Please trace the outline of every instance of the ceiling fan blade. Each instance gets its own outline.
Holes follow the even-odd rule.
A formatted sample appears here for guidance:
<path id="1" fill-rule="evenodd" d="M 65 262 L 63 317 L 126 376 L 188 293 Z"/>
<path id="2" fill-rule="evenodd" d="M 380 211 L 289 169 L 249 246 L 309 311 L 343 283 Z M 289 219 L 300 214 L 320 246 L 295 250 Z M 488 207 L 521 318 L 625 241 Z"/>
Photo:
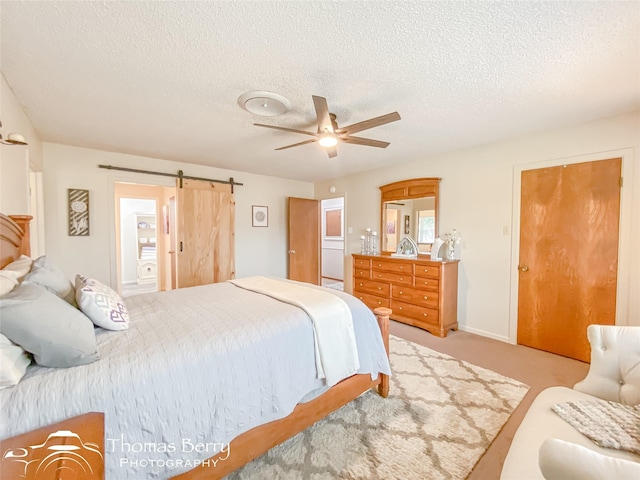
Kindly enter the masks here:
<path id="1" fill-rule="evenodd" d="M 270 125 L 255 123 L 254 122 L 254 126 L 258 126 L 284 131 L 297 133 L 309 135 L 313 136 L 317 136 L 317 133 L 313 132 L 309 132 L 307 131 L 289 128 Z"/>
<path id="2" fill-rule="evenodd" d="M 303 145 L 313 143 L 317 141 L 317 139 L 313 139 L 309 140 L 294 144 L 282 147 L 277 148 L 274 150 L 282 150 L 286 149 Z"/>
<path id="3" fill-rule="evenodd" d="M 312 96 L 318 122 L 318 133 L 324 133 L 327 129 L 331 132 L 333 132 L 333 126 L 331 122 L 330 116 L 326 99 L 323 97 L 316 96 Z"/>
<path id="4" fill-rule="evenodd" d="M 333 158 L 337 156 L 337 147 L 335 146 L 331 146 L 333 147 L 326 147 L 327 153 L 329 158 Z"/>
<path id="5" fill-rule="evenodd" d="M 342 127 L 337 130 L 336 129 L 336 133 L 343 134 L 343 133 L 350 134 L 373 128 L 379 126 L 396 121 L 401 119 L 401 118 L 397 111 L 389 114 L 384 115 L 360 122 L 346 127 Z"/>
<path id="6" fill-rule="evenodd" d="M 391 143 L 387 142 L 381 141 L 359 137 L 349 136 L 340 139 L 344 143 L 351 143 L 353 144 L 369 146 L 381 148 L 386 148 Z"/>

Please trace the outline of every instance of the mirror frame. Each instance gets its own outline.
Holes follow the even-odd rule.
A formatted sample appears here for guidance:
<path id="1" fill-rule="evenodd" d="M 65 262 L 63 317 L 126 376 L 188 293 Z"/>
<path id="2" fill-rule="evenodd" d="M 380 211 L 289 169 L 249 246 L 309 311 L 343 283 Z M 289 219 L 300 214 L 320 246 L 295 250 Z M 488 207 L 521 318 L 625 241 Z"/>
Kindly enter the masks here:
<path id="1" fill-rule="evenodd" d="M 442 178 L 432 177 L 430 178 L 419 178 L 400 181 L 381 186 L 379 187 L 381 192 L 380 213 L 380 232 L 384 232 L 384 212 L 385 202 L 414 199 L 435 196 L 435 238 L 439 237 L 439 184 Z M 383 255 L 389 255 L 393 252 L 382 251 L 382 246 L 379 251 Z M 419 256 L 427 256 L 430 254 L 419 253 Z"/>

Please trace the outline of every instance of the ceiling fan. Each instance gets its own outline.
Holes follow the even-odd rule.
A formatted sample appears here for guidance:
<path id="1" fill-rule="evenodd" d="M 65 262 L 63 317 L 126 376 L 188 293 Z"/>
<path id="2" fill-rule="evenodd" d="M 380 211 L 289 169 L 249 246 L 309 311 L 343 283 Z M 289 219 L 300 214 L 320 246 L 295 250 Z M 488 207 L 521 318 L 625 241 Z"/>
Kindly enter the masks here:
<path id="1" fill-rule="evenodd" d="M 335 114 L 329 113 L 327 102 L 325 98 L 317 96 L 312 96 L 316 113 L 318 126 L 317 132 L 311 132 L 303 130 L 282 127 L 257 123 L 253 125 L 279 130 L 309 135 L 315 138 L 298 143 L 278 148 L 275 150 L 282 150 L 311 143 L 318 142 L 321 146 L 325 147 L 330 158 L 337 156 L 337 150 L 336 146 L 338 142 L 369 146 L 381 148 L 385 148 L 391 143 L 360 137 L 351 136 L 352 134 L 399 120 L 401 118 L 398 112 L 394 112 L 350 125 L 346 127 L 338 127 Z"/>

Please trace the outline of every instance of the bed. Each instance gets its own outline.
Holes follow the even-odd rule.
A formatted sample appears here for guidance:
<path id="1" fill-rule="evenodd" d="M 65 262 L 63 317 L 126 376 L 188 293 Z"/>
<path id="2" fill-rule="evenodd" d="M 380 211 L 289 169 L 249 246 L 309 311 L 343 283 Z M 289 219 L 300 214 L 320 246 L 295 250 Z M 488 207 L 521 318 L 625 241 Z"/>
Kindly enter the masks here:
<path id="1" fill-rule="evenodd" d="M 1 417 L 0 438 L 6 439 L 90 412 L 99 412 L 92 419 L 105 429 L 105 478 L 211 479 L 223 477 L 372 388 L 385 398 L 388 393 L 388 309 L 378 309 L 375 316 L 358 300 L 344 292 L 330 291 L 347 305 L 352 315 L 359 360 L 357 373 L 328 388 L 317 377 L 313 327 L 306 313 L 296 306 L 226 283 L 216 284 L 127 298 L 130 321 L 128 330 L 119 331 L 95 330 L 100 360 L 85 365 L 69 368 L 52 368 L 32 365 L 17 386 L 0 390 Z M 21 239 L 25 227 L 1 215 L 2 267 L 20 254 L 29 254 Z"/>

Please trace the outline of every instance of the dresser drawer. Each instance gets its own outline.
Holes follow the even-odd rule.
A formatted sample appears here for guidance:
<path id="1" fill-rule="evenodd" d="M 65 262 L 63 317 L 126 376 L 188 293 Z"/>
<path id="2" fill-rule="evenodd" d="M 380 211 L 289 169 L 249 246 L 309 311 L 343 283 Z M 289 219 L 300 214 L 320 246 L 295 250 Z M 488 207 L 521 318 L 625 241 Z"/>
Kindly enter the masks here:
<path id="1" fill-rule="evenodd" d="M 371 263 L 370 259 L 356 258 L 354 260 L 354 267 L 361 268 L 366 268 L 366 269 L 370 268 Z"/>
<path id="2" fill-rule="evenodd" d="M 354 277 L 361 278 L 369 279 L 370 277 L 370 270 L 356 267 L 354 269 Z"/>
<path id="3" fill-rule="evenodd" d="M 420 264 L 415 264 L 415 275 L 420 276 L 434 278 L 440 278 L 440 266 L 435 266 Z"/>
<path id="4" fill-rule="evenodd" d="M 423 288 L 434 291 L 438 291 L 439 287 L 439 279 L 437 278 L 420 277 L 416 276 L 414 285 L 419 288 Z"/>
<path id="5" fill-rule="evenodd" d="M 392 292 L 391 296 L 393 300 L 397 300 L 421 306 L 429 307 L 437 309 L 439 304 L 439 297 L 437 292 L 435 292 L 402 286 L 396 285 L 392 285 Z"/>
<path id="6" fill-rule="evenodd" d="M 381 307 L 389 308 L 390 300 L 386 298 L 378 297 L 377 296 L 361 292 L 354 292 L 354 296 L 359 299 L 368 306 L 368 307 L 372 309 L 376 308 Z"/>
<path id="7" fill-rule="evenodd" d="M 376 270 L 372 270 L 372 280 L 386 281 L 397 284 L 409 285 L 409 286 L 413 285 L 413 276 L 409 274 L 401 274 Z"/>
<path id="8" fill-rule="evenodd" d="M 394 300 L 393 299 L 390 303 L 392 311 L 392 317 L 396 316 L 409 318 L 434 325 L 438 325 L 439 314 L 438 310 L 418 306 Z"/>
<path id="9" fill-rule="evenodd" d="M 373 281 L 369 280 L 359 279 L 355 279 L 354 286 L 354 291 L 356 291 L 378 295 L 385 297 L 389 297 L 390 293 L 390 285 L 387 283 Z"/>
<path id="10" fill-rule="evenodd" d="M 399 273 L 413 274 L 413 263 L 405 262 L 394 262 L 382 260 L 372 260 L 372 268 L 375 270 L 381 270 Z"/>

